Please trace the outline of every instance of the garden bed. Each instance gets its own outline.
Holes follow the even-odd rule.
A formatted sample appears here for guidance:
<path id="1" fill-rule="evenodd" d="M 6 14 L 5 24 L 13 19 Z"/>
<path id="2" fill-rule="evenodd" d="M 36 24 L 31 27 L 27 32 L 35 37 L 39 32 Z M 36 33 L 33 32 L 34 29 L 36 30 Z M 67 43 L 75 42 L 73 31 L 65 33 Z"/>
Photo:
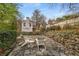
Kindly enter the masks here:
<path id="1" fill-rule="evenodd" d="M 45 35 L 51 38 L 55 41 L 62 44 L 63 45 L 65 49 L 64 48 L 64 53 L 69 56 L 69 55 L 78 56 L 79 56 L 79 32 L 77 31 L 70 30 L 72 31 L 68 30 L 66 31 L 49 31 L 45 33 Z"/>

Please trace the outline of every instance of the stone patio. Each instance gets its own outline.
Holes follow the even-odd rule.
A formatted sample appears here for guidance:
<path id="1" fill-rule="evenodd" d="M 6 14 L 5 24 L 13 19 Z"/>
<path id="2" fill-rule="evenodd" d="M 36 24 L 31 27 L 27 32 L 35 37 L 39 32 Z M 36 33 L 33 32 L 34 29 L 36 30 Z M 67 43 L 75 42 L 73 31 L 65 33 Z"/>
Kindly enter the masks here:
<path id="1" fill-rule="evenodd" d="M 14 50 L 8 55 L 11 56 L 65 56 L 64 51 L 64 47 L 60 44 L 54 41 L 54 40 L 42 35 L 29 35 L 31 36 L 24 35 L 24 40 L 25 42 L 21 45 L 20 46 L 16 45 L 16 49 L 15 47 Z M 37 38 L 38 41 L 36 41 Z M 39 38 L 40 38 L 40 39 L 39 40 Z M 41 43 L 40 44 L 40 42 L 41 42 Z"/>

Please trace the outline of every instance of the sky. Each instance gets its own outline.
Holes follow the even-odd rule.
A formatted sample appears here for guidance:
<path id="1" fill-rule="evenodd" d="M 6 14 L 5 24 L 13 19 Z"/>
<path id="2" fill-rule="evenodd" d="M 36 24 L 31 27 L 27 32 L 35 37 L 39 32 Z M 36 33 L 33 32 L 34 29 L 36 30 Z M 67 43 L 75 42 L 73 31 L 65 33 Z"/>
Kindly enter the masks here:
<path id="1" fill-rule="evenodd" d="M 45 15 L 48 20 L 49 18 L 52 19 L 59 17 L 60 17 L 66 14 L 66 12 L 62 10 L 61 9 L 60 4 L 55 4 L 54 2 L 53 7 L 49 4 L 43 3 L 27 3 L 25 4 L 21 4 L 21 8 L 20 6 L 19 10 L 22 14 L 24 17 L 24 18 L 27 17 L 31 17 L 33 14 L 34 10 L 39 9 L 41 12 L 42 15 L 43 13 L 44 17 Z"/>

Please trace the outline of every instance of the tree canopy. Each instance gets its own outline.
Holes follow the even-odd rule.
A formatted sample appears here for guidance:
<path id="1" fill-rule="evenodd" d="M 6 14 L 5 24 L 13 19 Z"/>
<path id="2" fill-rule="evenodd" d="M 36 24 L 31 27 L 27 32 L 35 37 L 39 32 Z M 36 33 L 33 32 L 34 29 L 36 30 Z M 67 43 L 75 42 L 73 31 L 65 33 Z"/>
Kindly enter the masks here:
<path id="1" fill-rule="evenodd" d="M 38 30 L 40 27 L 41 24 L 44 28 L 46 23 L 45 21 L 46 17 L 42 14 L 41 13 L 39 9 L 36 9 L 33 14 L 32 19 L 32 20 L 36 22 L 36 26 Z"/>
<path id="2" fill-rule="evenodd" d="M 4 28 L 8 27 L 6 28 L 10 27 L 8 28 L 13 27 L 15 26 L 15 22 L 16 20 L 20 15 L 18 10 L 18 6 L 20 5 L 17 4 L 7 3 L 4 3 L 0 4 L 0 29 L 3 28 Z M 7 25 L 4 25 L 5 24 Z M 2 28 L 2 26 L 3 26 L 3 27 Z"/>
<path id="3" fill-rule="evenodd" d="M 16 4 L 7 3 L 9 4 L 5 3 L 2 3 L 4 4 L 0 4 L 0 19 L 1 21 L 8 20 L 15 20 L 18 16 L 19 14 L 18 9 L 18 5 Z"/>

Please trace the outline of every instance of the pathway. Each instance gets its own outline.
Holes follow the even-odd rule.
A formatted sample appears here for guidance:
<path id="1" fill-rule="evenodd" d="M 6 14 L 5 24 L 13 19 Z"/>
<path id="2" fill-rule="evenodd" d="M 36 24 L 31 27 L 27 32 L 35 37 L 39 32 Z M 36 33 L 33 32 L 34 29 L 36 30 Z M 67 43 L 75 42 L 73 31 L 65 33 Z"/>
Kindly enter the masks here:
<path id="1" fill-rule="evenodd" d="M 43 35 L 32 35 L 28 36 L 24 35 L 24 39 L 25 41 L 22 45 L 18 46 L 15 48 L 14 49 L 9 55 L 10 56 L 65 56 L 64 52 L 64 48 L 61 44 L 54 41 L 54 40 L 47 37 Z M 44 48 L 41 44 L 39 48 L 38 49 L 36 42 L 35 44 L 35 39 L 36 39 L 40 38 L 39 40 L 41 40 L 42 38 L 43 43 L 46 45 L 43 45 L 47 48 Z M 27 39 L 30 39 L 31 45 L 29 42 L 28 44 L 29 40 Z M 43 41 L 43 40 L 44 40 L 45 41 Z M 40 43 L 39 42 L 39 44 L 40 44 Z"/>

